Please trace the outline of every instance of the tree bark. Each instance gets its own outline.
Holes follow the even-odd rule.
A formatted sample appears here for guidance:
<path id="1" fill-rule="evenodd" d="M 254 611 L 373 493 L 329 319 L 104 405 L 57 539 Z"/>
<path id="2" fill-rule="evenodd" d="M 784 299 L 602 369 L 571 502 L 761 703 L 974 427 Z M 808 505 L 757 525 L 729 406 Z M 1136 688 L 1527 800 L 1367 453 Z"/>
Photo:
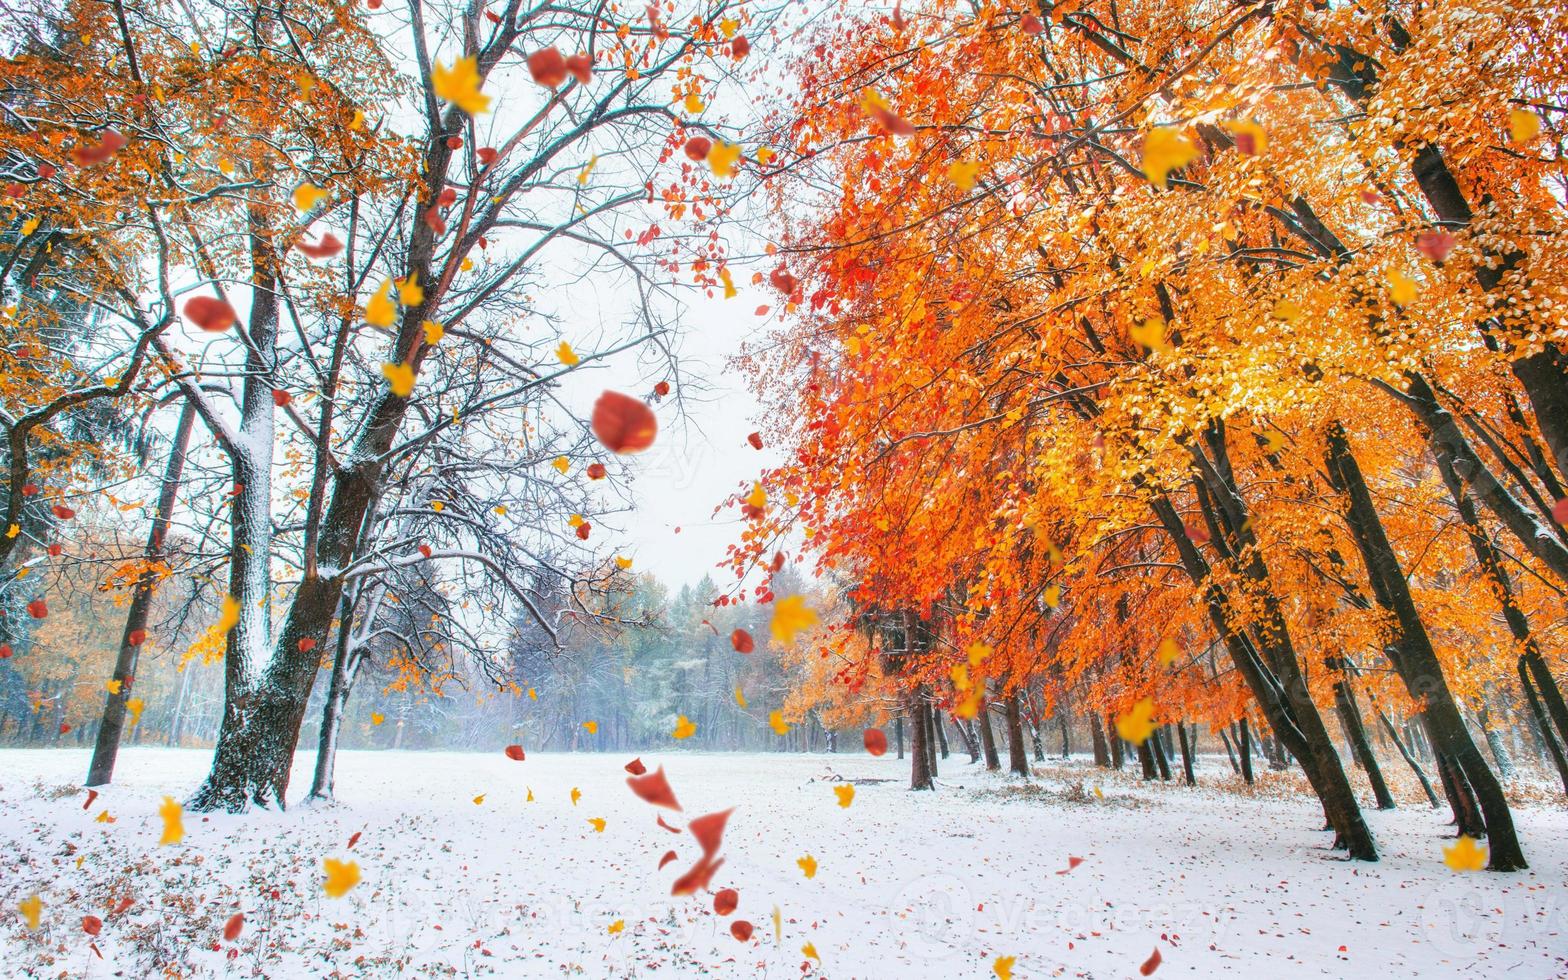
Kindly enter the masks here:
<path id="1" fill-rule="evenodd" d="M 932 774 L 929 767 L 931 755 L 927 747 L 928 728 L 924 718 L 925 703 L 923 687 L 918 687 L 905 694 L 905 710 L 911 721 L 911 790 L 916 791 L 933 789 Z"/>
<path id="2" fill-rule="evenodd" d="M 1100 768 L 1111 768 L 1110 748 L 1103 729 L 1101 725 L 1099 715 L 1095 712 L 1091 711 L 1086 713 L 1086 720 L 1089 726 L 1095 765 Z"/>
<path id="3" fill-rule="evenodd" d="M 1177 728 L 1184 778 L 1187 785 L 1195 785 L 1195 779 L 1193 767 L 1193 750 L 1189 743 L 1187 728 L 1184 723 L 1179 723 Z"/>
<path id="4" fill-rule="evenodd" d="M 1254 779 L 1252 743 L 1248 718 L 1244 717 L 1239 720 L 1238 727 L 1238 754 L 1240 758 L 1241 770 L 1245 783 L 1250 786 L 1254 784 Z"/>
<path id="5" fill-rule="evenodd" d="M 1521 657 L 1517 665 L 1518 675 L 1535 723 L 1535 732 L 1544 750 L 1553 762 L 1564 785 L 1564 792 L 1568 795 L 1568 757 L 1552 729 L 1551 722 L 1538 696 L 1525 660 Z"/>
<path id="6" fill-rule="evenodd" d="M 1396 805 L 1390 793 L 1370 744 L 1347 670 L 1341 662 L 1336 660 L 1328 665 L 1331 670 L 1336 670 L 1338 675 L 1334 686 L 1336 703 L 1347 738 L 1350 742 L 1354 756 L 1367 777 L 1380 810 L 1394 809 Z"/>
<path id="7" fill-rule="evenodd" d="M 977 715 L 977 724 L 980 730 L 982 744 L 986 767 L 988 771 L 1000 771 L 1000 763 L 995 738 L 990 721 L 988 706 L 983 704 Z"/>
<path id="8" fill-rule="evenodd" d="M 108 784 L 111 780 L 124 727 L 127 701 L 134 696 L 133 687 L 141 643 L 132 641 L 135 634 L 145 635 L 158 578 L 150 569 L 139 578 L 133 590 L 112 677 L 121 682 L 120 692 L 107 694 L 86 781 L 88 787 Z M 164 561 L 166 535 L 170 526 L 186 459 L 190 435 L 195 419 L 195 406 L 185 401 L 181 411 L 162 478 L 156 513 L 146 541 L 143 557 L 149 567 Z"/>
<path id="9" fill-rule="evenodd" d="M 1377 716 L 1386 734 L 1417 778 L 1432 807 L 1437 809 L 1441 804 L 1428 778 L 1422 769 L 1419 762 L 1386 715 L 1381 709 L 1376 709 Z"/>
<path id="10" fill-rule="evenodd" d="M 1009 768 L 1011 773 L 1026 777 L 1030 775 L 1028 762 L 1024 742 L 1019 701 L 1019 695 L 1016 691 L 1005 701 L 1005 714 L 1008 732 L 1009 752 Z"/>

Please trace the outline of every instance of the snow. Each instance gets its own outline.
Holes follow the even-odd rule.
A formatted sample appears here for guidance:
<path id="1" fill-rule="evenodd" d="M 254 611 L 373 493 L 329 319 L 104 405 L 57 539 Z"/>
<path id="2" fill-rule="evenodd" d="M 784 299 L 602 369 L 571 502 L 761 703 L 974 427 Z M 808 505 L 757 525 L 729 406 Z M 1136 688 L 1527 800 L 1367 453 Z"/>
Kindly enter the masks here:
<path id="1" fill-rule="evenodd" d="M 10 976 L 145 976 L 171 968 L 186 976 L 773 976 L 885 977 L 990 977 L 996 955 L 1015 956 L 1014 976 L 1132 977 L 1156 947 L 1164 957 L 1155 977 L 1568 976 L 1568 808 L 1532 804 L 1516 810 L 1532 870 L 1517 874 L 1453 873 L 1441 861 L 1447 815 L 1418 804 L 1368 815 L 1384 854 L 1377 865 L 1340 861 L 1320 829 L 1321 812 L 1289 774 L 1265 773 L 1258 790 L 1238 792 L 1222 759 L 1203 758 L 1197 787 L 1139 784 L 1133 772 L 1107 773 L 1080 761 L 1043 767 L 1031 790 L 955 756 L 942 762 L 937 793 L 909 793 L 907 762 L 864 755 L 648 753 L 649 770 L 662 763 L 687 817 L 734 806 L 713 886 L 739 889 L 739 917 L 757 927 L 751 942 L 736 942 L 706 895 L 672 899 L 669 884 L 696 859 L 694 841 L 655 826 L 655 811 L 626 789 L 623 756 L 539 753 L 519 763 L 494 753 L 340 752 L 336 803 L 240 816 L 186 814 L 184 842 L 159 848 L 161 796 L 185 797 L 206 773 L 206 751 L 128 748 L 120 752 L 119 781 L 83 811 L 84 750 L 0 750 L 0 955 Z M 364 879 L 345 899 L 329 899 L 321 891 L 323 857 L 356 859 Z M 43 927 L 28 933 L 15 908 L 36 890 L 44 898 Z M 79 924 L 85 913 L 104 918 L 96 959 Z M 313 757 L 298 755 L 291 788 L 297 798 L 308 786 Z M 838 807 L 833 776 L 857 781 L 852 807 Z M 238 941 L 221 942 L 222 926 L 236 910 L 247 917 Z M 795 862 L 809 853 L 820 867 L 809 881 Z M 773 907 L 783 912 L 783 941 L 774 941 Z M 799 952 L 807 941 L 821 954 L 820 968 Z M 124 896 L 136 902 L 123 916 L 108 911 Z M 673 847 L 680 858 L 658 871 L 659 856 Z M 106 807 L 116 823 L 94 822 Z"/>

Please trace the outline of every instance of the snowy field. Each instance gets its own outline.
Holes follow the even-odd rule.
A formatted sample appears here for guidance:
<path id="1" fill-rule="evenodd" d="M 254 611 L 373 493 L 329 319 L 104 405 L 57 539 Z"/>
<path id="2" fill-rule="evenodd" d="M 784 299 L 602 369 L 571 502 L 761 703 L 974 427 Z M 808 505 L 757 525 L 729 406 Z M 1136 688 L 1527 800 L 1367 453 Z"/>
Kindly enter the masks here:
<path id="1" fill-rule="evenodd" d="M 693 838 L 659 828 L 655 810 L 627 790 L 620 756 L 540 754 L 518 763 L 496 753 L 341 752 L 335 804 L 244 817 L 187 815 L 184 841 L 160 848 L 157 806 L 164 793 L 183 799 L 204 773 L 207 752 L 129 748 L 121 753 L 119 781 L 84 811 L 85 751 L 0 750 L 0 975 L 35 977 L 252 976 L 989 977 L 997 955 L 1016 957 L 1013 976 L 1132 977 L 1157 948 L 1163 960 L 1154 977 L 1568 977 L 1568 810 L 1533 806 L 1518 810 L 1531 870 L 1520 874 L 1452 873 L 1441 861 L 1445 817 L 1423 806 L 1369 814 L 1385 857 L 1375 866 L 1336 860 L 1313 802 L 1290 793 L 1287 775 L 1249 795 L 1137 783 L 1132 774 L 1052 765 L 1028 792 L 955 758 L 945 761 L 937 794 L 907 792 L 907 763 L 864 755 L 656 755 L 685 811 L 670 822 L 734 806 L 713 886 L 739 889 L 739 909 L 728 918 L 713 914 L 711 895 L 670 898 L 670 883 L 696 859 Z M 356 859 L 364 878 L 344 899 L 327 899 L 321 887 L 324 857 Z M 42 927 L 28 933 L 16 904 L 36 892 L 43 899 Z M 80 923 L 88 913 L 104 919 L 94 953 Z M 245 913 L 244 931 L 231 944 L 220 933 L 235 911 Z M 852 806 L 839 807 L 834 776 L 856 782 Z M 308 788 L 311 757 L 298 756 L 293 791 Z M 734 918 L 757 927 L 747 943 L 731 937 Z M 1210 758 L 1199 782 L 1230 777 Z M 818 871 L 808 880 L 796 861 L 810 855 Z M 660 856 L 673 847 L 680 857 L 659 871 Z"/>

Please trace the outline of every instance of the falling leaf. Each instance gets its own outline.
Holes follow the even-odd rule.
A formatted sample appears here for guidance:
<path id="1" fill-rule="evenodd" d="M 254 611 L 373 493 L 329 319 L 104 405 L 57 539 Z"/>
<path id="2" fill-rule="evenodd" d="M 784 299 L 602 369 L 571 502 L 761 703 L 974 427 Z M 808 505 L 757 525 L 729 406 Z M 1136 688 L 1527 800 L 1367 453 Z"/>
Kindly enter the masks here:
<path id="1" fill-rule="evenodd" d="M 36 893 L 18 903 L 18 908 L 23 916 L 29 930 L 34 930 L 38 928 L 40 923 L 43 904 L 39 895 Z"/>
<path id="2" fill-rule="evenodd" d="M 747 702 L 745 698 L 741 687 L 737 685 L 734 690 L 735 700 L 738 706 L 743 709 L 747 707 Z"/>
<path id="3" fill-rule="evenodd" d="M 1159 127 L 1150 131 L 1145 139 L 1143 153 L 1142 170 L 1151 183 L 1162 189 L 1166 187 L 1169 173 L 1194 161 L 1198 155 L 1197 147 L 1174 129 L 1167 127 Z"/>
<path id="4" fill-rule="evenodd" d="M 980 166 L 978 162 L 955 161 L 948 166 L 946 173 L 947 178 L 961 190 L 965 192 L 972 190 L 975 185 Z"/>
<path id="5" fill-rule="evenodd" d="M 388 328 L 393 324 L 396 314 L 396 308 L 390 297 L 391 281 L 385 279 L 366 302 L 364 318 L 367 323 L 375 327 Z"/>
<path id="6" fill-rule="evenodd" d="M 1054 609 L 1059 606 L 1060 600 L 1061 586 L 1058 584 L 1052 584 L 1043 591 L 1042 598 L 1048 608 Z"/>
<path id="7" fill-rule="evenodd" d="M 715 175 L 722 178 L 728 178 L 734 175 L 736 165 L 741 155 L 741 147 L 737 144 L 731 144 L 721 141 L 715 143 L 707 156 L 707 162 Z"/>
<path id="8" fill-rule="evenodd" d="M 104 130 L 96 144 L 80 144 L 70 152 L 74 163 L 84 167 L 106 162 L 127 145 L 129 141 L 125 136 L 113 130 Z"/>
<path id="9" fill-rule="evenodd" d="M 1168 667 L 1175 663 L 1180 655 L 1180 647 L 1173 638 L 1168 637 L 1163 639 L 1156 651 L 1157 660 L 1161 666 Z"/>
<path id="10" fill-rule="evenodd" d="M 630 569 L 633 563 L 632 559 L 624 557 L 618 556 L 613 559 L 617 568 L 624 571 Z"/>
<path id="11" fill-rule="evenodd" d="M 567 474 L 570 468 L 570 460 L 565 456 L 558 456 L 551 464 L 557 471 L 564 475 Z M 578 523 L 581 523 L 580 518 Z"/>
<path id="12" fill-rule="evenodd" d="M 608 925 L 607 931 L 611 935 L 615 935 L 621 933 L 624 929 L 625 925 L 624 920 L 618 919 Z"/>
<path id="13" fill-rule="evenodd" d="M 1163 319 L 1156 317 L 1144 320 L 1141 324 L 1135 324 L 1129 327 L 1129 334 L 1136 343 L 1147 349 L 1155 351 L 1165 351 L 1170 349 L 1166 339 L 1166 325 Z"/>
<path id="14" fill-rule="evenodd" d="M 728 887 L 715 893 L 713 906 L 715 913 L 721 916 L 727 916 L 733 913 L 738 906 L 738 891 Z"/>
<path id="15" fill-rule="evenodd" d="M 121 693 L 122 681 L 118 679 L 112 679 L 105 682 L 105 686 L 109 694 L 117 695 Z"/>
<path id="16" fill-rule="evenodd" d="M 414 385 L 414 375 L 413 368 L 405 363 L 383 363 L 380 370 L 389 383 L 389 387 L 393 394 L 399 397 L 408 397 L 412 392 Z"/>
<path id="17" fill-rule="evenodd" d="M 292 202 L 298 211 L 307 212 L 322 200 L 328 196 L 328 192 L 314 184 L 306 183 L 297 187 L 292 194 Z"/>
<path id="18" fill-rule="evenodd" d="M 683 107 L 687 113 L 695 115 L 701 113 L 705 107 L 700 97 L 697 93 L 693 92 L 687 94 L 683 101 Z"/>
<path id="19" fill-rule="evenodd" d="M 593 827 L 596 832 L 603 833 L 606 826 L 606 819 L 597 817 L 595 818 L 589 818 L 588 821 Z"/>
<path id="20" fill-rule="evenodd" d="M 432 91 L 437 98 L 454 104 L 471 116 L 487 111 L 491 98 L 479 92 L 482 82 L 477 70 L 477 57 L 473 55 L 456 60 L 450 69 L 445 68 L 437 62 L 431 74 Z"/>
<path id="21" fill-rule="evenodd" d="M 753 652 L 755 645 L 753 637 L 744 629 L 736 628 L 732 632 L 730 637 L 733 649 L 742 654 L 749 654 Z"/>
<path id="22" fill-rule="evenodd" d="M 1413 279 L 1398 270 L 1390 272 L 1387 279 L 1390 296 L 1395 303 L 1401 306 L 1409 306 L 1414 300 L 1417 293 L 1417 286 Z"/>
<path id="23" fill-rule="evenodd" d="M 769 713 L 769 723 L 774 733 L 781 736 L 787 734 L 791 727 L 783 720 L 782 711 L 775 710 Z"/>
<path id="24" fill-rule="evenodd" d="M 551 46 L 532 53 L 526 59 L 530 75 L 537 84 L 553 89 L 565 82 L 568 74 L 568 67 L 565 58 L 557 48 Z"/>
<path id="25" fill-rule="evenodd" d="M 873 756 L 879 757 L 886 753 L 888 745 L 887 737 L 883 731 L 878 728 L 865 729 L 863 736 L 864 748 Z"/>
<path id="26" fill-rule="evenodd" d="M 591 419 L 591 426 L 595 435 L 605 447 L 618 454 L 632 454 L 642 452 L 652 445 L 658 435 L 657 419 L 652 410 L 640 399 L 617 392 L 607 390 L 602 393 L 595 403 Z"/>
<path id="27" fill-rule="evenodd" d="M 372 712 L 371 717 L 371 722 L 373 726 L 379 726 L 385 721 L 385 715 L 380 712 Z"/>
<path id="28" fill-rule="evenodd" d="M 855 787 L 851 784 L 845 784 L 834 787 L 834 792 L 838 800 L 838 805 L 842 808 L 849 808 L 853 801 L 855 794 Z"/>
<path id="29" fill-rule="evenodd" d="M 163 830 L 159 842 L 160 846 L 178 843 L 183 839 L 184 833 L 182 822 L 183 806 L 171 797 L 165 795 L 158 811 L 163 823 Z"/>
<path id="30" fill-rule="evenodd" d="M 808 941 L 801 946 L 801 954 L 806 957 L 816 960 L 820 966 L 821 958 L 814 944 Z"/>
<path id="31" fill-rule="evenodd" d="M 999 980 L 1011 980 L 1012 976 L 1012 969 L 1016 961 L 1016 957 L 1012 956 L 1004 956 L 998 955 L 995 959 L 992 966 L 993 972 Z"/>
<path id="32" fill-rule="evenodd" d="M 1442 263 L 1457 244 L 1457 237 L 1450 232 L 1440 229 L 1425 229 L 1418 234 L 1416 240 L 1417 250 L 1429 260 L 1435 263 Z"/>
<path id="33" fill-rule="evenodd" d="M 1162 961 L 1162 957 L 1158 948 L 1155 948 L 1150 957 L 1140 966 L 1139 971 L 1142 976 L 1148 976 L 1153 974 L 1160 965 Z"/>
<path id="34" fill-rule="evenodd" d="M 556 349 L 556 356 L 562 364 L 568 367 L 574 366 L 580 362 L 580 358 L 573 350 L 569 343 L 563 340 Z"/>
<path id="35" fill-rule="evenodd" d="M 578 174 L 577 181 L 579 185 L 586 185 L 591 174 L 597 162 L 598 154 L 592 155 L 589 161 Z"/>
<path id="36" fill-rule="evenodd" d="M 1489 848 L 1468 835 L 1460 835 L 1452 846 L 1442 848 L 1444 863 L 1452 870 L 1462 872 L 1480 871 L 1485 868 L 1488 857 Z"/>
<path id="37" fill-rule="evenodd" d="M 915 134 L 916 130 L 914 126 L 894 113 L 889 105 L 876 89 L 868 88 L 862 93 L 861 104 L 862 111 L 871 116 L 892 135 L 907 136 Z"/>
<path id="38" fill-rule="evenodd" d="M 438 344 L 443 338 L 445 334 L 445 329 L 443 325 L 437 321 L 427 319 L 422 322 L 426 343 L 432 345 Z"/>
<path id="39" fill-rule="evenodd" d="M 345 244 L 332 234 L 323 234 L 318 242 L 311 244 L 300 241 L 296 245 L 297 250 L 310 258 L 317 259 L 331 258 L 343 250 Z"/>
<path id="40" fill-rule="evenodd" d="M 1263 153 L 1268 145 L 1265 132 L 1260 125 L 1251 121 L 1233 121 L 1223 126 L 1232 134 L 1237 150 L 1245 156 L 1257 156 Z"/>
<path id="41" fill-rule="evenodd" d="M 236 324 L 238 320 L 238 315 L 231 305 L 225 301 L 215 297 L 205 296 L 193 296 L 184 303 L 183 310 L 187 318 L 202 330 L 213 332 L 221 332 Z"/>
<path id="42" fill-rule="evenodd" d="M 677 720 L 674 731 L 672 733 L 672 737 L 678 740 L 682 740 L 691 737 L 696 731 L 696 725 L 692 722 L 684 715 L 680 715 Z"/>
<path id="43" fill-rule="evenodd" d="M 1131 710 L 1118 716 L 1116 720 L 1116 729 L 1121 738 L 1135 745 L 1142 745 L 1148 738 L 1156 726 L 1151 718 L 1154 707 L 1152 697 L 1145 697 L 1136 703 Z"/>
<path id="44" fill-rule="evenodd" d="M 1056 875 L 1065 875 L 1069 873 L 1078 866 L 1083 863 L 1083 858 L 1075 856 L 1069 856 L 1067 868 L 1056 871 Z"/>
<path id="45" fill-rule="evenodd" d="M 582 723 L 582 727 L 591 734 L 596 734 L 598 727 L 596 721 L 589 720 Z"/>
<path id="46" fill-rule="evenodd" d="M 227 941 L 231 942 L 238 938 L 243 928 L 245 919 L 243 913 L 236 913 L 227 920 L 223 932 L 223 938 Z"/>
<path id="47" fill-rule="evenodd" d="M 639 798 L 652 805 L 678 811 L 682 809 L 669 785 L 664 770 L 661 766 L 653 772 L 629 777 L 626 781 L 628 786 Z"/>
<path id="48" fill-rule="evenodd" d="M 325 876 L 322 889 L 329 898 L 340 898 L 359 883 L 361 875 L 358 863 L 351 861 L 342 861 L 332 858 L 324 858 L 323 865 Z"/>
<path id="49" fill-rule="evenodd" d="M 24 237 L 31 235 L 40 226 L 40 218 L 34 217 L 23 222 L 20 229 L 21 236 Z"/>
<path id="50" fill-rule="evenodd" d="M 734 920 L 730 926 L 730 931 L 733 937 L 737 940 L 743 942 L 749 941 L 753 933 L 754 929 L 751 923 L 745 920 Z"/>
<path id="51" fill-rule="evenodd" d="M 776 942 L 781 942 L 782 938 L 782 917 L 780 908 L 775 905 L 772 910 L 771 915 L 775 931 Z"/>
<path id="52" fill-rule="evenodd" d="M 814 857 L 809 854 L 797 860 L 797 864 L 800 868 L 807 879 L 814 878 L 817 871 L 818 863 Z"/>
<path id="53" fill-rule="evenodd" d="M 509 759 L 520 762 L 525 760 L 525 753 L 523 747 L 517 744 L 505 746 L 504 753 Z"/>
<path id="54" fill-rule="evenodd" d="M 1513 142 L 1522 143 L 1534 138 L 1541 130 L 1541 119 L 1536 113 L 1523 109 L 1513 109 L 1509 115 L 1509 126 L 1510 136 Z"/>
<path id="55" fill-rule="evenodd" d="M 417 277 L 413 272 L 407 276 L 394 281 L 398 292 L 398 303 L 403 306 L 416 306 L 424 301 L 424 291 L 417 281 Z"/>
<path id="56" fill-rule="evenodd" d="M 818 622 L 817 613 L 806 605 L 804 597 L 796 595 L 777 601 L 770 624 L 770 631 L 774 641 L 783 646 L 792 645 L 799 633 L 809 629 Z"/>
<path id="57" fill-rule="evenodd" d="M 579 788 L 573 787 L 570 792 L 570 798 L 573 805 L 576 806 L 581 798 L 582 794 Z"/>
<path id="58" fill-rule="evenodd" d="M 99 814 L 95 819 L 95 822 L 110 824 L 116 822 L 117 818 L 113 817 L 107 809 Z"/>

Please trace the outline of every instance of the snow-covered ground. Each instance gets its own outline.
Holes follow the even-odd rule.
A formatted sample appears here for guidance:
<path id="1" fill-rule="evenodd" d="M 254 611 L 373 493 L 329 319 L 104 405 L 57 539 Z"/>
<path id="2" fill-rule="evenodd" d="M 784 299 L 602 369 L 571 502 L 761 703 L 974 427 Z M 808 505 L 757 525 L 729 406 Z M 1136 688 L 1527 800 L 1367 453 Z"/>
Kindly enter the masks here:
<path id="1" fill-rule="evenodd" d="M 1134 977 L 1156 948 L 1164 960 L 1154 976 L 1568 977 L 1568 810 L 1534 805 L 1517 810 L 1532 870 L 1518 874 L 1454 873 L 1442 863 L 1446 813 L 1418 806 L 1370 813 L 1384 856 L 1378 864 L 1345 863 L 1329 850 L 1316 805 L 1288 791 L 1291 777 L 1271 773 L 1254 793 L 1139 785 L 1132 775 L 1053 765 L 1026 792 L 955 757 L 944 763 L 937 793 L 909 793 L 906 762 L 864 755 L 646 754 L 648 768 L 663 764 L 684 812 L 656 811 L 628 791 L 620 756 L 535 754 L 517 763 L 500 753 L 342 752 L 338 765 L 338 803 L 235 817 L 186 815 L 183 842 L 159 847 L 161 796 L 185 797 L 205 771 L 206 752 L 131 748 L 121 753 L 118 781 L 84 811 L 85 751 L 0 750 L 0 974 L 7 976 L 486 976 L 991 977 L 996 956 L 1015 956 L 1014 976 Z M 669 886 L 698 857 L 694 839 L 656 826 L 734 806 L 713 886 L 739 889 L 739 909 L 728 918 L 714 914 L 711 894 L 672 899 Z M 322 894 L 322 858 L 356 859 L 364 879 L 341 900 Z M 37 892 L 43 900 L 41 928 L 28 932 L 16 904 Z M 88 913 L 104 919 L 95 956 L 80 923 Z M 247 920 L 236 942 L 222 941 L 223 924 L 238 910 Z M 852 806 L 839 807 L 835 777 L 855 781 Z M 308 787 L 311 758 L 297 758 L 294 792 Z M 734 918 L 757 927 L 747 943 L 731 937 Z M 1209 758 L 1199 782 L 1231 778 Z M 809 880 L 796 862 L 809 855 L 818 868 Z M 680 856 L 660 871 L 659 858 L 672 847 Z M 775 939 L 773 908 L 782 914 L 782 939 Z M 821 963 L 801 954 L 811 942 Z"/>

